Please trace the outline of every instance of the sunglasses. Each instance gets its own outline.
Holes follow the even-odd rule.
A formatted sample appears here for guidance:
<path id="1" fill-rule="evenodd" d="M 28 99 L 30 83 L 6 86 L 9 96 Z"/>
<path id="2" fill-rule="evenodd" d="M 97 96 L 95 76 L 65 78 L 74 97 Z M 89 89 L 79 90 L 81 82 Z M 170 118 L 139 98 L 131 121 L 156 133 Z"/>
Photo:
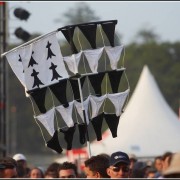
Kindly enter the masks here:
<path id="1" fill-rule="evenodd" d="M 119 172 L 120 170 L 120 169 L 124 172 L 129 172 L 129 167 L 123 166 L 117 166 L 119 167 L 114 166 L 113 168 L 112 166 L 112 170 L 115 172 Z"/>

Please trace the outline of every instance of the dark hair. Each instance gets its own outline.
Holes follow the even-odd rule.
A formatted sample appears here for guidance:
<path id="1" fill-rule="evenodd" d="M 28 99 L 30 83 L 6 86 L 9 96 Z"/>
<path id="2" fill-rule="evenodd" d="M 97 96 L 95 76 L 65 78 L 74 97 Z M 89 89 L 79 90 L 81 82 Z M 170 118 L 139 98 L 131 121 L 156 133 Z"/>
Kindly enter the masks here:
<path id="1" fill-rule="evenodd" d="M 59 171 L 62 170 L 73 169 L 77 177 L 78 173 L 77 172 L 77 166 L 73 163 L 67 161 L 65 162 L 61 164 L 60 163 Z"/>
<path id="2" fill-rule="evenodd" d="M 36 169 L 39 170 L 40 174 L 41 174 L 41 178 L 44 178 L 44 172 L 38 167 L 34 167 L 30 169 L 29 176 L 30 178 L 32 170 Z"/>
<path id="3" fill-rule="evenodd" d="M 17 169 L 17 163 L 13 158 L 9 157 L 3 157 L 1 158 L 0 159 L 0 169 L 12 169 L 16 167 Z"/>
<path id="4" fill-rule="evenodd" d="M 132 178 L 144 178 L 145 176 L 146 171 L 147 167 L 147 164 L 145 162 L 141 161 L 137 161 L 137 163 L 136 161 L 132 170 Z"/>
<path id="5" fill-rule="evenodd" d="M 167 157 L 171 157 L 173 153 L 168 151 L 169 152 L 165 152 L 162 156 L 162 160 L 164 161 Z"/>
<path id="6" fill-rule="evenodd" d="M 108 174 L 107 174 L 106 170 L 109 166 L 109 158 L 107 156 L 103 155 L 96 155 L 98 156 L 93 156 L 89 159 L 84 162 L 86 167 L 89 167 L 90 170 L 94 172 L 99 172 L 100 175 L 104 178 L 109 178 Z"/>
<path id="7" fill-rule="evenodd" d="M 49 165 L 45 172 L 45 176 L 48 175 L 52 174 L 50 175 L 54 177 L 54 178 L 58 178 L 59 176 L 58 172 L 60 167 L 60 163 L 54 162 L 53 163 Z"/>
<path id="8" fill-rule="evenodd" d="M 162 156 L 156 156 L 154 160 L 155 161 L 158 159 L 162 160 Z"/>

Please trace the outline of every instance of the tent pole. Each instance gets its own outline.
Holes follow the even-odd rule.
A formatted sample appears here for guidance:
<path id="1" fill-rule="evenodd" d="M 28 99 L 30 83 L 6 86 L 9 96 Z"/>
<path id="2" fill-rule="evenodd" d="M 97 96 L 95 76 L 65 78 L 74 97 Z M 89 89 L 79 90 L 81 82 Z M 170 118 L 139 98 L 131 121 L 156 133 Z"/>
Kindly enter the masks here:
<path id="1" fill-rule="evenodd" d="M 87 139 L 87 143 L 88 153 L 89 159 L 91 156 L 91 152 L 90 145 L 89 136 L 87 124 L 85 111 L 83 101 L 83 96 L 81 87 L 80 78 L 78 78 L 78 83 L 80 95 L 81 102 L 83 114 L 85 124 L 87 129 L 86 133 Z"/>

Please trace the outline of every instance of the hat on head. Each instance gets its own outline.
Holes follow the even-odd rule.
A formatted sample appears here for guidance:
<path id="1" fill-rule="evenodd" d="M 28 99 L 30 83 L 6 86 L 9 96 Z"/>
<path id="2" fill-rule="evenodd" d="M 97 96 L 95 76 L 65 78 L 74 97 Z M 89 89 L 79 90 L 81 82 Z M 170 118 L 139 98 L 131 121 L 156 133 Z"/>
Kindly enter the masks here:
<path id="1" fill-rule="evenodd" d="M 26 157 L 22 154 L 15 154 L 13 157 L 13 159 L 17 161 L 22 160 L 26 161 Z"/>
<path id="2" fill-rule="evenodd" d="M 174 174 L 180 174 L 180 152 L 176 153 L 172 156 L 172 158 L 171 162 L 168 168 L 163 172 L 163 176 Z"/>
<path id="3" fill-rule="evenodd" d="M 17 162 L 11 157 L 0 157 L 0 169 L 11 169 L 17 166 Z"/>
<path id="4" fill-rule="evenodd" d="M 110 158 L 110 165 L 116 165 L 118 163 L 124 163 L 129 165 L 130 163 L 130 161 L 128 155 L 126 153 L 119 151 L 114 153 L 113 153 Z"/>

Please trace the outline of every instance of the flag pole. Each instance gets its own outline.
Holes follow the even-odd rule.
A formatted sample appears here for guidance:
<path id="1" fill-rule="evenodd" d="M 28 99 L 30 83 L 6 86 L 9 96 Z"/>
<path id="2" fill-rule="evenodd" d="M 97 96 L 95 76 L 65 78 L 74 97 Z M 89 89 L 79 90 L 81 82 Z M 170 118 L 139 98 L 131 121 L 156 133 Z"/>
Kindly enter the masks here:
<path id="1" fill-rule="evenodd" d="M 84 120 L 86 126 L 87 132 L 86 130 L 87 141 L 88 155 L 90 159 L 91 156 L 91 152 L 90 145 L 89 136 L 87 123 L 85 111 L 83 101 L 83 96 L 81 86 L 80 78 L 78 78 L 78 84 L 80 95 L 81 102 L 83 114 Z"/>

